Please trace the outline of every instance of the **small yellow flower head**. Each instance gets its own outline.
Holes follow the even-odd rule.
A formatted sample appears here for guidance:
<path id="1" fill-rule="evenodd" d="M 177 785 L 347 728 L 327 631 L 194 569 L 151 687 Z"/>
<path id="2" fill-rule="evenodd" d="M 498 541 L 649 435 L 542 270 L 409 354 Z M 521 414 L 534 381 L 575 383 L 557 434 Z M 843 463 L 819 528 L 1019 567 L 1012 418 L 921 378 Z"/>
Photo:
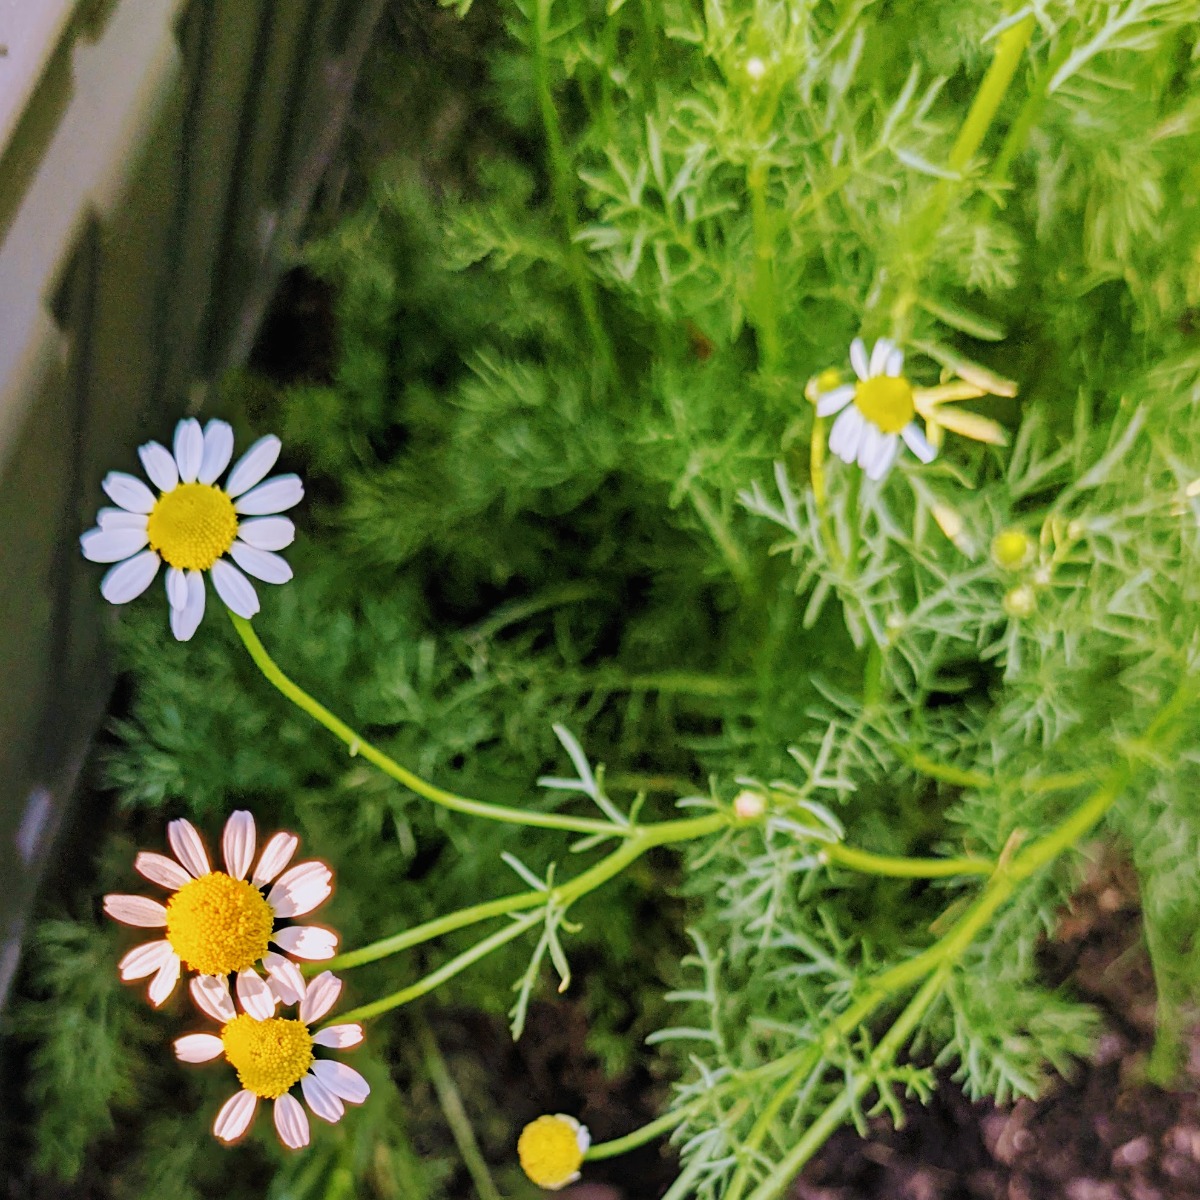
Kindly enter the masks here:
<path id="1" fill-rule="evenodd" d="M 746 789 L 738 793 L 733 802 L 734 813 L 739 820 L 748 821 L 756 820 L 762 817 L 766 810 L 766 802 L 761 793 L 748 789 Z"/>
<path id="2" fill-rule="evenodd" d="M 1033 614 L 1036 609 L 1036 593 L 1030 584 L 1022 584 L 1007 591 L 1003 601 L 1004 610 L 1011 618 L 1018 619 L 1027 618 Z"/>
<path id="3" fill-rule="evenodd" d="M 1035 546 L 1033 539 L 1024 531 L 1017 529 L 1006 529 L 997 535 L 992 542 L 991 553 L 993 561 L 1004 570 L 1015 571 L 1027 566 L 1034 556 Z"/>
<path id="4" fill-rule="evenodd" d="M 579 1168 L 591 1143 L 589 1130 L 574 1118 L 563 1114 L 541 1116 L 526 1126 L 518 1140 L 518 1155 L 521 1166 L 530 1180 L 546 1190 L 558 1191 L 580 1178 Z"/>

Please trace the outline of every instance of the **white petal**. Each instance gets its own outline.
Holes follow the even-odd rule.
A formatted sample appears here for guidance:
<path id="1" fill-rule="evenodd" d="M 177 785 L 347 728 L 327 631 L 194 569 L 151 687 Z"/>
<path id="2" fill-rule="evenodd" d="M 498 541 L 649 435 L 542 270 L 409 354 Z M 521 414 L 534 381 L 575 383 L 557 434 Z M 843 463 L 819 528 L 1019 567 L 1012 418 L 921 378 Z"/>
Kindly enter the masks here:
<path id="1" fill-rule="evenodd" d="M 324 971 L 308 983 L 304 997 L 301 1002 L 299 1015 L 302 1022 L 310 1025 L 322 1019 L 335 1004 L 342 989 L 343 983 L 329 971 Z"/>
<path id="2" fill-rule="evenodd" d="M 166 908 L 158 902 L 149 898 L 135 895 L 109 894 L 104 897 L 103 906 L 106 914 L 121 923 L 137 927 L 151 928 L 166 927 Z"/>
<path id="3" fill-rule="evenodd" d="M 148 522 L 148 514 L 131 512 L 124 509 L 106 506 L 99 510 L 97 516 L 97 524 L 102 530 L 119 529 L 146 529 Z"/>
<path id="4" fill-rule="evenodd" d="M 855 397 L 855 387 L 848 383 L 821 395 L 818 399 L 816 407 L 816 412 L 819 417 L 829 416 L 840 411 Z"/>
<path id="5" fill-rule="evenodd" d="M 897 455 L 900 443 L 899 437 L 895 434 L 882 435 L 882 440 L 878 445 L 875 453 L 865 468 L 868 478 L 875 481 L 883 479 L 891 469 Z"/>
<path id="6" fill-rule="evenodd" d="M 324 1058 L 313 1063 L 312 1070 L 322 1084 L 339 1097 L 349 1103 L 362 1104 L 370 1094 L 370 1089 L 364 1077 L 357 1071 L 345 1064 Z"/>
<path id="7" fill-rule="evenodd" d="M 84 557 L 90 561 L 100 563 L 115 563 L 127 558 L 141 550 L 148 543 L 148 534 L 145 528 L 115 528 L 105 529 L 98 527 L 86 532 L 80 536 L 80 544 Z"/>
<path id="8" fill-rule="evenodd" d="M 179 979 L 181 968 L 181 960 L 177 954 L 172 954 L 162 965 L 149 986 L 148 997 L 154 1007 L 160 1006 L 172 993 Z"/>
<path id="9" fill-rule="evenodd" d="M 263 964 L 270 977 L 269 983 L 273 985 L 273 991 L 285 1005 L 297 1004 L 304 998 L 306 990 L 303 978 L 297 966 L 290 959 L 269 950 L 263 957 Z"/>
<path id="10" fill-rule="evenodd" d="M 150 550 L 146 550 L 108 569 L 100 583 L 101 595 L 112 604 L 121 604 L 131 601 L 140 595 L 149 587 L 157 573 L 161 561 L 158 555 Z"/>
<path id="11" fill-rule="evenodd" d="M 853 368 L 860 381 L 869 378 L 868 361 L 865 346 L 861 338 L 856 337 L 852 342 L 850 348 L 850 360 Z"/>
<path id="12" fill-rule="evenodd" d="M 224 1104 L 216 1117 L 213 1127 L 213 1133 L 220 1141 L 231 1142 L 242 1136 L 250 1126 L 254 1116 L 258 1097 L 252 1092 L 244 1090 L 237 1093 Z"/>
<path id="13" fill-rule="evenodd" d="M 245 878 L 253 860 L 256 843 L 256 832 L 254 818 L 250 812 L 243 810 L 236 810 L 229 816 L 224 829 L 222 843 L 223 856 L 227 872 L 232 877 L 240 880 Z"/>
<path id="14" fill-rule="evenodd" d="M 237 1014 L 231 997 L 226 979 L 218 976 L 198 975 L 191 980 L 190 989 L 194 1001 L 203 1012 L 214 1020 L 223 1025 L 234 1019 Z"/>
<path id="15" fill-rule="evenodd" d="M 343 1049 L 348 1049 L 358 1045 L 362 1042 L 364 1035 L 362 1026 L 357 1023 L 348 1023 L 330 1026 L 313 1035 L 314 1043 L 328 1048 Z"/>
<path id="16" fill-rule="evenodd" d="M 177 890 L 192 880 L 191 876 L 174 860 L 164 855 L 144 851 L 137 854 L 134 864 L 134 869 L 145 878 L 170 890 Z"/>
<path id="17" fill-rule="evenodd" d="M 179 477 L 175 460 L 167 449 L 156 441 L 150 441 L 139 447 L 139 456 L 148 477 L 161 493 L 170 492 L 178 485 Z"/>
<path id="18" fill-rule="evenodd" d="M 203 431 L 203 453 L 197 478 L 200 483 L 211 485 L 226 468 L 231 459 L 234 442 L 232 427 L 226 422 L 214 419 L 208 421 Z"/>
<path id="19" fill-rule="evenodd" d="M 295 525 L 289 518 L 280 516 L 252 518 L 238 522 L 237 537 L 248 545 L 261 550 L 276 551 L 286 548 L 295 540 Z"/>
<path id="20" fill-rule="evenodd" d="M 300 1103 L 290 1094 L 285 1093 L 276 1099 L 274 1105 L 274 1123 L 280 1139 L 285 1146 L 294 1150 L 301 1149 L 309 1143 L 310 1134 L 308 1119 Z"/>
<path id="21" fill-rule="evenodd" d="M 298 837 L 292 833 L 280 832 L 272 836 L 264 847 L 257 866 L 251 879 L 255 886 L 262 887 L 271 882 L 284 868 L 293 856 L 298 845 Z"/>
<path id="22" fill-rule="evenodd" d="M 160 940 L 140 945 L 127 952 L 118 963 L 118 971 L 121 979 L 128 982 L 145 978 L 157 972 L 174 952 L 168 941 Z"/>
<path id="23" fill-rule="evenodd" d="M 254 442 L 234 467 L 229 476 L 224 489 L 228 496 L 236 498 L 263 480 L 274 465 L 278 458 L 281 450 L 281 441 L 276 435 L 267 435 Z"/>
<path id="24" fill-rule="evenodd" d="M 287 583 L 293 576 L 293 570 L 284 559 L 275 553 L 255 548 L 239 540 L 235 540 L 229 552 L 234 561 L 248 574 L 265 582 L 273 584 Z"/>
<path id="25" fill-rule="evenodd" d="M 859 441 L 857 460 L 858 467 L 865 469 L 868 463 L 872 461 L 879 449 L 884 436 L 879 428 L 868 419 L 864 424 L 863 431 Z"/>
<path id="26" fill-rule="evenodd" d="M 223 1043 L 221 1038 L 210 1034 L 193 1034 L 183 1036 L 175 1040 L 174 1048 L 177 1059 L 182 1062 L 191 1063 L 201 1063 L 213 1060 L 223 1052 Z"/>
<path id="27" fill-rule="evenodd" d="M 274 932 L 271 939 L 286 952 L 295 957 L 308 960 L 320 960 L 333 957 L 337 946 L 337 935 L 331 931 L 317 926 L 294 926 Z"/>
<path id="28" fill-rule="evenodd" d="M 577 1122 L 576 1134 L 577 1142 L 582 1153 L 586 1155 L 592 1144 L 592 1138 L 588 1127 Z"/>
<path id="29" fill-rule="evenodd" d="M 202 572 L 195 570 L 187 572 L 187 598 L 185 606 L 181 609 L 171 608 L 170 621 L 172 632 L 178 641 L 187 641 L 191 639 L 202 620 L 205 608 L 206 593 Z"/>
<path id="30" fill-rule="evenodd" d="M 245 1011 L 258 1020 L 268 1020 L 274 1016 L 277 1004 L 276 997 L 264 981 L 252 970 L 243 970 L 238 973 L 236 979 L 237 998 Z"/>
<path id="31" fill-rule="evenodd" d="M 311 912 L 327 899 L 331 893 L 332 872 L 324 864 L 317 862 L 307 862 L 293 868 L 282 876 L 268 894 L 267 900 L 279 918 L 291 918 Z"/>
<path id="32" fill-rule="evenodd" d="M 889 358 L 896 346 L 889 338 L 879 338 L 874 345 L 868 366 L 870 376 L 875 377 L 883 374 Z"/>
<path id="33" fill-rule="evenodd" d="M 843 461 L 848 464 L 854 461 L 865 423 L 865 419 L 855 405 L 844 409 L 835 422 L 830 436 L 829 449 Z"/>
<path id="34" fill-rule="evenodd" d="M 885 367 L 885 374 L 891 377 L 898 377 L 902 372 L 904 361 L 904 353 L 901 349 L 895 348 L 889 355 Z"/>
<path id="35" fill-rule="evenodd" d="M 211 570 L 213 584 L 220 598 L 231 611 L 246 619 L 252 618 L 259 610 L 259 603 L 256 591 L 251 583 L 235 566 L 223 559 L 217 559 Z"/>
<path id="36" fill-rule="evenodd" d="M 192 875 L 197 878 L 210 873 L 211 869 L 208 857 L 202 840 L 192 824 L 184 818 L 170 821 L 167 828 L 168 842 L 177 858 Z"/>
<path id="37" fill-rule="evenodd" d="M 283 512 L 299 503 L 304 494 L 303 486 L 298 476 L 293 474 L 274 477 L 239 498 L 235 505 L 235 511 L 242 515 L 270 515 Z"/>
<path id="38" fill-rule="evenodd" d="M 177 424 L 173 443 L 175 456 L 180 478 L 184 483 L 191 483 L 196 480 L 203 457 L 203 434 L 198 421 L 193 418 L 186 418 Z"/>
<path id="39" fill-rule="evenodd" d="M 141 514 L 149 514 L 156 503 L 156 497 L 142 481 L 128 473 L 113 471 L 106 476 L 102 483 L 103 490 L 119 507 L 128 511 Z"/>
<path id="40" fill-rule="evenodd" d="M 165 584 L 169 604 L 172 609 L 179 610 L 183 609 L 186 605 L 188 597 L 188 590 L 186 573 L 182 570 L 174 567 L 168 566 L 165 576 Z"/>
<path id="41" fill-rule="evenodd" d="M 310 1071 L 301 1080 L 301 1088 L 304 1097 L 314 1115 L 331 1124 L 337 1123 L 345 1113 L 344 1105 L 340 1099 L 314 1075 Z"/>
<path id="42" fill-rule="evenodd" d="M 925 435 L 915 423 L 911 422 L 901 430 L 901 436 L 914 455 L 923 463 L 930 463 L 936 456 L 936 449 L 930 444 Z"/>

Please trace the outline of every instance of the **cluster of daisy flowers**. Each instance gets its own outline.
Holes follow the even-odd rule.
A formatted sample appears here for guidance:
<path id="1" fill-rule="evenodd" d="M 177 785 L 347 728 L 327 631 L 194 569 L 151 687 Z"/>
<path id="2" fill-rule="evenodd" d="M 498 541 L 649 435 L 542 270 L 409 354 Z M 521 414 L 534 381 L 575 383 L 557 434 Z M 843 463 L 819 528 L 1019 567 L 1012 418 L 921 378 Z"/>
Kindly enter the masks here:
<path id="1" fill-rule="evenodd" d="M 169 822 L 166 836 L 173 856 L 143 850 L 134 860 L 137 872 L 167 893 L 166 903 L 141 895 L 108 894 L 103 901 L 107 915 L 126 925 L 163 931 L 165 936 L 133 947 L 121 960 L 117 968 L 123 981 L 150 979 L 148 998 L 156 1008 L 172 994 L 184 971 L 192 975 L 188 989 L 199 1010 L 217 1024 L 216 1032 L 193 1033 L 177 1039 L 174 1051 L 181 1062 L 202 1063 L 222 1057 L 233 1067 L 241 1086 L 218 1111 L 212 1133 L 223 1142 L 234 1142 L 248 1131 L 260 1100 L 272 1100 L 275 1127 L 283 1144 L 295 1150 L 309 1144 L 310 1132 L 306 1111 L 293 1093 L 296 1087 L 313 1115 L 336 1124 L 349 1104 L 361 1104 L 370 1092 L 363 1075 L 325 1052 L 354 1048 L 364 1039 L 357 1022 L 310 1028 L 329 1014 L 343 986 L 328 970 L 307 982 L 295 960 L 319 961 L 333 957 L 338 936 L 322 926 L 294 922 L 314 912 L 332 893 L 332 871 L 315 859 L 289 866 L 299 845 L 296 835 L 280 831 L 266 842 L 256 860 L 257 830 L 251 813 L 237 810 L 227 819 L 222 838 L 223 870 L 213 869 L 206 847 L 195 828 L 185 819 Z M 276 1015 L 280 1007 L 296 1009 L 294 1017 Z"/>

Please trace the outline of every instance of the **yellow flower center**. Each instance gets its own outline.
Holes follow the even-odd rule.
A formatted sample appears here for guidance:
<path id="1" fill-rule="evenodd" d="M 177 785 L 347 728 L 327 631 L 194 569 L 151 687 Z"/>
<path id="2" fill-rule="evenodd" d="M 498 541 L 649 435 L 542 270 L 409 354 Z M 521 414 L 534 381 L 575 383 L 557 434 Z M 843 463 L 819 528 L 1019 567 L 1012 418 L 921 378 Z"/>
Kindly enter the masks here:
<path id="1" fill-rule="evenodd" d="M 854 403 L 863 415 L 885 433 L 892 434 L 900 432 L 915 416 L 915 406 L 912 387 L 904 377 L 877 376 L 856 384 Z"/>
<path id="2" fill-rule="evenodd" d="M 171 566 L 183 570 L 206 570 L 233 545 L 238 523 L 233 500 L 219 488 L 201 483 L 181 483 L 171 491 L 160 496 L 149 515 L 147 526 L 150 546 Z"/>
<path id="3" fill-rule="evenodd" d="M 245 880 L 236 880 L 222 872 L 212 872 L 184 885 L 167 902 L 167 939 L 186 966 L 202 974 L 222 976 L 249 968 L 266 954 L 274 922 L 273 911 L 258 889 Z"/>
<path id="4" fill-rule="evenodd" d="M 240 1014 L 224 1026 L 221 1033 L 225 1056 L 234 1068 L 243 1087 L 263 1099 L 276 1099 L 301 1080 L 313 1062 L 313 1040 L 306 1025 L 298 1020 L 278 1018 L 259 1020 L 247 1014 Z"/>
<path id="5" fill-rule="evenodd" d="M 992 545 L 992 556 L 997 565 L 1008 570 L 1015 570 L 1027 564 L 1032 557 L 1035 545 L 1029 535 L 1020 530 L 1009 529 L 1003 531 L 994 538 Z"/>
<path id="6" fill-rule="evenodd" d="M 518 1155 L 521 1166 L 531 1181 L 541 1187 L 554 1190 L 564 1187 L 574 1179 L 583 1161 L 583 1151 L 580 1147 L 577 1124 L 562 1117 L 545 1115 L 540 1117 L 525 1127 L 518 1141 Z"/>

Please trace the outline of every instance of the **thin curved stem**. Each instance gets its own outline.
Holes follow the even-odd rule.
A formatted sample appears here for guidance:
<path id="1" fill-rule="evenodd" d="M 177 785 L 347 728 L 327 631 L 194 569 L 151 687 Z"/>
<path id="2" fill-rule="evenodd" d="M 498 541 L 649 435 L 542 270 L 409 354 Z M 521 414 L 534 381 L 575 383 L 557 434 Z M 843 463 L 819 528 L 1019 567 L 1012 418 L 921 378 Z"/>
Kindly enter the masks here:
<path id="1" fill-rule="evenodd" d="M 837 843 L 832 843 L 822 848 L 821 857 L 826 861 L 862 873 L 896 878 L 929 879 L 969 875 L 988 876 L 995 870 L 996 864 L 991 860 L 975 856 L 963 856 L 952 858 L 910 858 L 882 855 Z"/>

